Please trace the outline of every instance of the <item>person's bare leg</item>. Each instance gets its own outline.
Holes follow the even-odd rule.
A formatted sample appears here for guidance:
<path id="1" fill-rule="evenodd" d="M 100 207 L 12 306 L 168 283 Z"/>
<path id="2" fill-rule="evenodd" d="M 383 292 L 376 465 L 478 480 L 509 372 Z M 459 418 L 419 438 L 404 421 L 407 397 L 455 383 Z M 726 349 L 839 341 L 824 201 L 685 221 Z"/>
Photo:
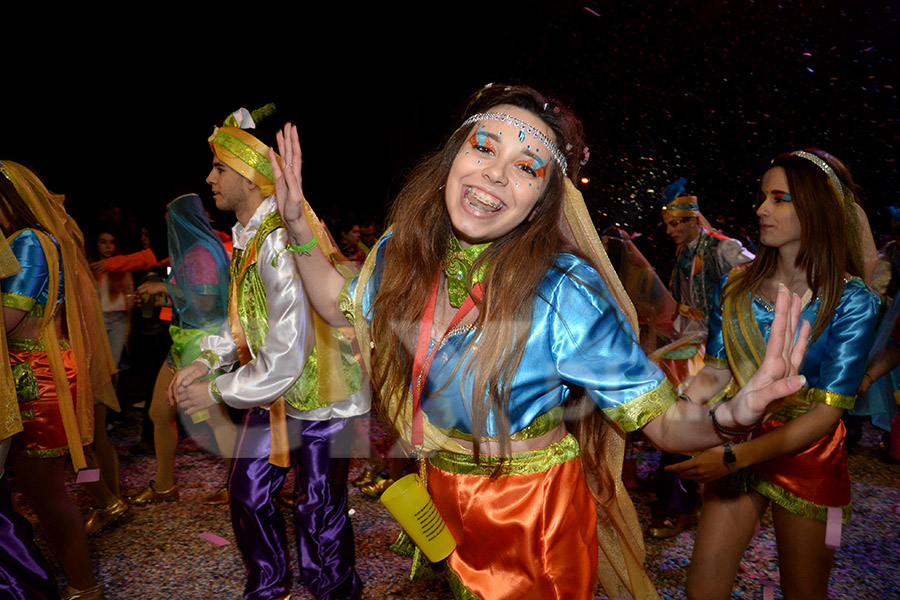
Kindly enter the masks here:
<path id="1" fill-rule="evenodd" d="M 97 582 L 92 571 L 89 546 L 84 523 L 81 514 L 67 493 L 64 478 L 66 457 L 44 458 L 32 458 L 16 455 L 13 460 L 17 485 L 39 520 L 45 535 L 71 586 L 79 590 L 84 590 L 95 586 Z"/>
<path id="2" fill-rule="evenodd" d="M 226 474 L 230 472 L 232 458 L 234 454 L 237 436 L 237 429 L 230 417 L 224 405 L 217 405 L 209 409 L 209 424 L 212 429 L 219 451 L 225 461 L 226 469 Z"/>
<path id="3" fill-rule="evenodd" d="M 95 404 L 94 408 L 95 416 L 93 451 L 101 476 L 101 480 L 116 499 L 120 496 L 119 476 L 119 466 L 118 455 L 107 434 L 106 423 L 107 407 L 102 404 Z"/>
<path id="4" fill-rule="evenodd" d="M 94 499 L 95 503 L 98 507 L 105 508 L 110 506 L 118 500 L 118 496 L 114 494 L 103 478 L 103 472 L 101 468 L 100 478 L 98 481 L 83 483 L 85 488 Z M 95 453 L 91 451 L 85 453 L 86 469 L 100 469 L 100 466 Z"/>
<path id="5" fill-rule="evenodd" d="M 801 517 L 773 503 L 773 514 L 780 569 L 782 593 L 785 600 L 809 600 L 826 599 L 828 595 L 828 584 L 835 551 L 825 545 L 826 522 Z"/>
<path id="6" fill-rule="evenodd" d="M 178 433 L 176 420 L 177 408 L 169 405 L 166 398 L 166 391 L 169 383 L 174 376 L 168 365 L 164 362 L 159 371 L 154 387 L 149 414 L 154 425 L 154 436 L 156 463 L 156 473 L 154 481 L 154 488 L 158 491 L 164 491 L 170 489 L 174 484 L 174 465 L 178 439 Z"/>
<path id="7" fill-rule="evenodd" d="M 704 494 L 700 518 L 695 538 L 693 552 L 687 575 L 686 593 L 689 600 L 726 600 L 730 597 L 742 556 L 754 533 L 756 524 L 765 511 L 768 501 L 756 492 L 736 493 L 719 491 L 710 485 Z"/>

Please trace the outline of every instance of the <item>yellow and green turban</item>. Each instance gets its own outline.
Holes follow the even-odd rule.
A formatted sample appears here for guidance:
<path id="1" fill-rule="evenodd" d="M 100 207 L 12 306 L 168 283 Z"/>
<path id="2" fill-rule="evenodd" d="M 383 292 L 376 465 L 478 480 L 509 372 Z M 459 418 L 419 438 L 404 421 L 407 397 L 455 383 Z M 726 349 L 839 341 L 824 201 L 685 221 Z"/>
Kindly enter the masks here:
<path id="1" fill-rule="evenodd" d="M 667 186 L 665 194 L 663 208 L 664 213 L 670 214 L 676 217 L 700 217 L 699 203 L 697 197 L 685 193 L 686 180 L 682 178 Z"/>
<path id="2" fill-rule="evenodd" d="M 230 115 L 221 127 L 216 127 L 208 140 L 211 148 L 217 158 L 259 187 L 263 198 L 275 194 L 273 170 L 268 155 L 269 147 L 254 136 L 250 131 L 255 128 L 254 116 L 258 119 L 274 111 L 274 105 L 270 104 L 252 113 L 242 108 Z"/>

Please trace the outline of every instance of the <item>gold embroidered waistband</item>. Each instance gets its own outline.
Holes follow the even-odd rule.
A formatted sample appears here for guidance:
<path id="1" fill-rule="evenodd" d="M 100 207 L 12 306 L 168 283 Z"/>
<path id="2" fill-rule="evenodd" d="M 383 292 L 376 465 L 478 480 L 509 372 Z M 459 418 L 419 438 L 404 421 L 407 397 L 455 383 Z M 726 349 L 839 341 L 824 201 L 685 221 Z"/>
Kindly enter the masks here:
<path id="1" fill-rule="evenodd" d="M 16 338 L 8 339 L 8 350 L 13 351 L 44 351 L 46 350 L 43 343 L 40 339 Z M 69 341 L 62 338 L 59 342 L 60 350 L 67 350 L 71 347 Z"/>
<path id="2" fill-rule="evenodd" d="M 505 459 L 499 456 L 481 455 L 481 463 L 476 463 L 472 455 L 440 451 L 431 455 L 428 460 L 433 467 L 450 473 L 482 477 L 493 477 L 499 467 L 501 476 L 524 475 L 542 472 L 554 466 L 580 456 L 580 448 L 575 438 L 569 434 L 562 440 L 540 449 L 516 453 Z"/>

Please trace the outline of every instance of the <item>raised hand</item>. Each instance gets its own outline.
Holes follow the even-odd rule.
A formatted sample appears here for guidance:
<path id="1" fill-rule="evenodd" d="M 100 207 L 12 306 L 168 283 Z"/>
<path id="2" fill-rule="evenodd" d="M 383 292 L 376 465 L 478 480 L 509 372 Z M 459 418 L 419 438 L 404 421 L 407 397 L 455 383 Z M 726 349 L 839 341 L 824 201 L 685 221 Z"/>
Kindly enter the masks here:
<path id="1" fill-rule="evenodd" d="M 804 357 L 810 332 L 810 325 L 808 321 L 803 320 L 798 336 L 796 332 L 802 306 L 800 298 L 796 294 L 792 297 L 785 286 L 780 285 L 774 315 L 763 361 L 756 373 L 747 383 L 733 400 L 725 405 L 730 405 L 732 418 L 737 429 L 746 429 L 753 426 L 775 410 L 775 402 L 800 390 L 806 383 L 805 377 L 797 374 Z M 716 416 L 721 416 L 723 411 L 719 410 Z"/>
<path id="2" fill-rule="evenodd" d="M 302 182 L 301 171 L 302 155 L 296 126 L 288 123 L 276 135 L 278 150 L 281 157 L 281 165 L 278 161 L 273 150 L 269 149 L 269 156 L 272 166 L 275 184 L 278 209 L 283 219 L 289 226 L 305 221 L 303 210 L 304 197 L 302 191 Z"/>

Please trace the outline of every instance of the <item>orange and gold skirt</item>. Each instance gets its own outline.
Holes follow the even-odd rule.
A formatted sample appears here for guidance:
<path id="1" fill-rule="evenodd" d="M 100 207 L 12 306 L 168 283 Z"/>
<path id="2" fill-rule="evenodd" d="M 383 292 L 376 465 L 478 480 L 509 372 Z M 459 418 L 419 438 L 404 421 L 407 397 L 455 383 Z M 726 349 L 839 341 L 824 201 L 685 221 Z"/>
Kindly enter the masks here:
<path id="1" fill-rule="evenodd" d="M 846 432 L 842 421 L 838 421 L 837 426 L 828 434 L 801 450 L 751 467 L 756 477 L 751 479 L 751 487 L 775 503 L 802 517 L 823 521 L 827 520 L 827 508 L 832 507 L 841 508 L 844 514 L 843 521 L 849 521 L 851 509 L 851 490 L 847 454 L 843 444 Z M 783 421 L 773 418 L 759 426 L 753 433 L 754 438 L 785 425 Z"/>
<path id="2" fill-rule="evenodd" d="M 539 600 L 547 598 L 592 599 L 597 579 L 598 546 L 596 506 L 584 479 L 577 440 L 569 434 L 562 441 L 538 450 L 514 453 L 499 475 L 492 478 L 500 461 L 484 455 L 480 465 L 469 455 L 439 452 L 428 458 L 428 486 L 436 505 L 457 543 L 456 551 L 447 559 L 450 585 L 456 599 L 504 600 Z"/>
<path id="3" fill-rule="evenodd" d="M 47 353 L 37 340 L 14 340 L 9 340 L 9 358 L 15 384 L 24 431 L 14 436 L 12 450 L 22 455 L 37 458 L 62 456 L 70 452 L 60 410 L 58 397 Z M 77 402 L 76 365 L 72 349 L 61 344 L 63 362 L 73 401 Z"/>

